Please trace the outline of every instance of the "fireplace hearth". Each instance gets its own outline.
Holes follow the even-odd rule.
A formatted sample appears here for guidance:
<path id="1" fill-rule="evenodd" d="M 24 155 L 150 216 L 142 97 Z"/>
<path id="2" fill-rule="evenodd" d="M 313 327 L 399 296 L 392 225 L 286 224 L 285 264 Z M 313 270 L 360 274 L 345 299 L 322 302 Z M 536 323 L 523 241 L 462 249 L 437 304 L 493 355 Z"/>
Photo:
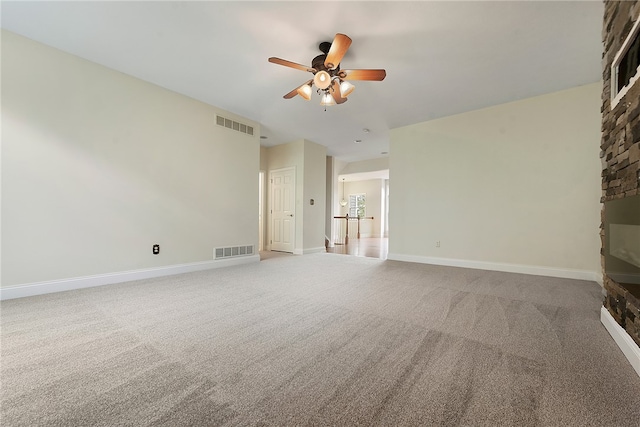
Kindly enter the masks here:
<path id="1" fill-rule="evenodd" d="M 605 214 L 604 233 L 605 238 L 604 245 L 604 256 L 605 274 L 636 297 L 640 299 L 640 195 L 605 202 L 604 207 Z"/>

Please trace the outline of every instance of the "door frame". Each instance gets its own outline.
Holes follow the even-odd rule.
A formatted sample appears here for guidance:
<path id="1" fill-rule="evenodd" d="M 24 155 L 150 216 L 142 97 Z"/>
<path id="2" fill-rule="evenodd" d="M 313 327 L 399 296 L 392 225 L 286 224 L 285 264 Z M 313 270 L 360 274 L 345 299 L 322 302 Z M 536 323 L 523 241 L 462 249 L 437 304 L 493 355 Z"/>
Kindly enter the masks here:
<path id="1" fill-rule="evenodd" d="M 272 251 L 273 230 L 272 223 L 273 225 L 272 212 L 273 192 L 272 183 L 273 183 L 272 174 L 275 173 L 291 170 L 293 173 L 293 219 L 294 226 L 292 232 L 293 249 L 292 253 L 296 254 L 296 233 L 298 217 L 297 218 L 296 206 L 297 194 L 296 187 L 297 185 L 296 166 L 290 166 L 269 170 L 267 181 L 268 191 L 268 209 L 267 215 L 268 221 L 267 234 L 266 251 Z"/>

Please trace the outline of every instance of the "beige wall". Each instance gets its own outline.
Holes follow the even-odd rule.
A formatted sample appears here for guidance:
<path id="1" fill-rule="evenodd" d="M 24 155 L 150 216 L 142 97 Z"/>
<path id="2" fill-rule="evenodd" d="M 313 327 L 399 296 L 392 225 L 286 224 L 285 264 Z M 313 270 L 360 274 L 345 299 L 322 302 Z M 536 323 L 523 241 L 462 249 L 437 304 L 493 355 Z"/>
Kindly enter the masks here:
<path id="1" fill-rule="evenodd" d="M 382 157 L 378 158 L 355 162 L 348 163 L 338 172 L 342 175 L 357 173 L 373 172 L 378 171 L 385 170 L 389 169 L 389 157 Z"/>
<path id="2" fill-rule="evenodd" d="M 501 267 L 497 264 L 518 265 L 586 272 L 599 272 L 600 172 L 599 150 L 600 136 L 600 84 L 592 84 L 564 91 L 396 129 L 391 132 L 390 183 L 390 257 L 430 262 L 444 259 L 483 262 L 488 267 Z M 436 241 L 441 241 L 441 248 L 436 248 Z"/>
<path id="3" fill-rule="evenodd" d="M 260 149 L 260 170 L 266 172 L 268 168 L 268 148 L 266 147 L 261 146 Z"/>
<path id="4" fill-rule="evenodd" d="M 324 247 L 324 206 L 326 159 L 326 147 L 304 140 L 300 140 L 267 148 L 267 163 L 269 171 L 295 166 L 296 172 L 295 233 L 294 253 L 302 254 L 306 249 Z M 313 197 L 316 203 L 312 207 L 308 201 Z"/>
<path id="5" fill-rule="evenodd" d="M 303 237 L 303 251 L 324 250 L 325 213 L 326 185 L 326 158 L 327 150 L 324 146 L 305 140 L 304 143 L 304 191 L 303 202 L 305 206 L 304 212 Z M 310 199 L 314 199 L 314 205 L 310 204 Z"/>
<path id="6" fill-rule="evenodd" d="M 335 164 L 335 160 L 333 156 L 327 156 L 325 166 L 325 231 L 325 235 L 329 240 L 330 247 L 333 247 L 332 234 L 332 225 L 334 213 L 334 193 L 337 183 L 333 178 L 333 172 Z"/>
<path id="7" fill-rule="evenodd" d="M 262 210 L 260 214 L 262 218 L 262 231 L 261 229 L 262 236 L 261 236 L 263 245 L 262 250 L 266 249 L 268 241 L 268 236 L 267 232 L 268 228 L 268 181 L 269 178 L 268 173 L 268 151 L 267 147 L 260 146 L 260 171 L 265 173 L 262 182 L 263 199 L 262 204 L 263 202 Z"/>
<path id="8" fill-rule="evenodd" d="M 215 246 L 258 244 L 257 208 L 258 204 L 259 125 L 186 97 L 7 32 L 2 31 L 2 287 L 6 286 L 212 260 Z M 255 138 L 216 126 L 216 112 L 254 126 Z M 161 244 L 160 255 L 152 255 L 152 244 Z"/>

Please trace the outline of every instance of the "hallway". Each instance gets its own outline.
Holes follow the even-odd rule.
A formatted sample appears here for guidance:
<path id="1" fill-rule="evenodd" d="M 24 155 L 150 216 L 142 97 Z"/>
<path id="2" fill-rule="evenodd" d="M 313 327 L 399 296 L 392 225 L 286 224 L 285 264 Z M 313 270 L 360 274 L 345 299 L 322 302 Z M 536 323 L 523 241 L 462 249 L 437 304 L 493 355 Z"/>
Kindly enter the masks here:
<path id="1" fill-rule="evenodd" d="M 388 238 L 362 238 L 358 239 L 350 239 L 348 245 L 335 245 L 332 249 L 331 247 L 327 248 L 327 253 L 332 253 L 350 255 L 383 259 L 386 259 L 388 254 Z"/>

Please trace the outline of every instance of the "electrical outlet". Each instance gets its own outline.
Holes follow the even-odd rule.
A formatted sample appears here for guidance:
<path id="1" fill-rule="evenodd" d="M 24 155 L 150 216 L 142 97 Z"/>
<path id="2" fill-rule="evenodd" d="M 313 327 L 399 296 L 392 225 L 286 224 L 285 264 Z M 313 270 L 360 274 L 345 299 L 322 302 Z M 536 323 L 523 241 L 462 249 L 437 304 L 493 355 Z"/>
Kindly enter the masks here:
<path id="1" fill-rule="evenodd" d="M 440 245 L 440 241 L 436 241 L 436 247 L 438 247 L 439 249 Z"/>
<path id="2" fill-rule="evenodd" d="M 160 253 L 160 246 L 158 244 L 154 244 L 156 245 L 153 245 L 153 254 L 157 254 L 156 255 Z"/>

